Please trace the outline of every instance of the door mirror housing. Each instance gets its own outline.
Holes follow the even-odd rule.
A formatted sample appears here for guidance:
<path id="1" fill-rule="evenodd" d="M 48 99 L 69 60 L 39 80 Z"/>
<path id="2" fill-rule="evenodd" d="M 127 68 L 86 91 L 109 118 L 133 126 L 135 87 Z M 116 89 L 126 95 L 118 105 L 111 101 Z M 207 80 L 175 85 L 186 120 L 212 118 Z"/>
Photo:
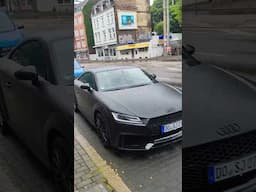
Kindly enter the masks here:
<path id="1" fill-rule="evenodd" d="M 193 55 L 195 51 L 195 47 L 191 45 L 187 44 L 188 45 L 184 46 L 185 49 L 188 54 Z"/>
<path id="2" fill-rule="evenodd" d="M 15 77 L 20 80 L 28 80 L 32 81 L 32 84 L 38 86 L 36 85 L 40 85 L 39 84 L 38 74 L 35 67 L 33 66 L 26 66 L 19 70 L 14 73 Z"/>
<path id="3" fill-rule="evenodd" d="M 17 29 L 24 29 L 24 26 L 22 25 L 20 26 L 18 26 Z"/>
<path id="4" fill-rule="evenodd" d="M 155 74 L 151 74 L 152 79 L 156 79 L 157 76 Z"/>
<path id="5" fill-rule="evenodd" d="M 80 85 L 80 88 L 88 91 L 91 92 L 92 89 L 91 88 L 89 84 L 87 83 Z"/>

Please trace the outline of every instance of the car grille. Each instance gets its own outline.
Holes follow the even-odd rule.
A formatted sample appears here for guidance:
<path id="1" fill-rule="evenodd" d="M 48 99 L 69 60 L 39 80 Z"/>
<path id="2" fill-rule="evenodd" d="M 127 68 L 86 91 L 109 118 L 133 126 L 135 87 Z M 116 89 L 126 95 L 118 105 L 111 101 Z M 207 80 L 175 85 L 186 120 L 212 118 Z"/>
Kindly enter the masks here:
<path id="1" fill-rule="evenodd" d="M 160 130 L 161 125 L 166 124 L 177 121 L 182 119 L 182 112 L 180 111 L 175 113 L 163 116 L 156 118 L 150 119 L 149 123 L 148 121 L 148 126 L 151 130 L 153 139 L 156 139 L 160 137 L 164 137 L 169 135 L 174 134 L 180 131 L 180 129 L 163 134 L 161 132 L 161 128 Z"/>
<path id="2" fill-rule="evenodd" d="M 189 148 L 183 149 L 182 153 L 183 155 L 183 177 L 182 175 L 183 183 L 183 191 L 221 191 L 233 187 L 237 185 L 242 184 L 256 176 L 256 172 L 254 171 L 247 173 L 242 176 L 238 176 L 230 179 L 224 180 L 214 184 L 208 184 L 208 174 L 207 169 L 209 165 L 218 163 L 225 162 L 240 158 L 241 156 L 248 155 L 252 153 L 256 152 L 256 131 L 254 131 L 249 133 L 237 136 L 227 139 Z"/>

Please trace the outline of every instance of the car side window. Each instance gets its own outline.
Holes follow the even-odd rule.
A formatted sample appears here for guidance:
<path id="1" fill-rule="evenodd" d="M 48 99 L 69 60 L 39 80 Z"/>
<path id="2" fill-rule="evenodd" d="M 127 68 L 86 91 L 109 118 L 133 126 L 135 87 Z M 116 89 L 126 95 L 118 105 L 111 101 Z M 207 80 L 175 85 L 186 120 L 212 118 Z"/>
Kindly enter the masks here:
<path id="1" fill-rule="evenodd" d="M 47 59 L 46 54 L 41 42 L 39 41 L 34 40 L 26 43 L 17 48 L 14 53 L 10 56 L 10 59 L 20 64 L 20 65 L 27 66 L 31 65 L 36 67 L 38 74 L 42 77 L 46 79 L 47 79 Z"/>
<path id="2" fill-rule="evenodd" d="M 80 81 L 84 83 L 88 83 L 90 86 L 91 87 L 96 90 L 96 86 L 95 79 L 93 74 L 89 72 L 87 72 L 83 74 L 79 79 Z"/>

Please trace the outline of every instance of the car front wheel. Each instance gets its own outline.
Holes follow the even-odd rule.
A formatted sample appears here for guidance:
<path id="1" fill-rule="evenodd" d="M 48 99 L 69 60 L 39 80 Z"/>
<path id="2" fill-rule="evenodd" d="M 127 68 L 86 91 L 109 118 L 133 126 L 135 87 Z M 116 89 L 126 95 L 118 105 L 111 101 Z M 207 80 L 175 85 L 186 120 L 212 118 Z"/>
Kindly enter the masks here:
<path id="1" fill-rule="evenodd" d="M 74 178 L 73 165 L 73 161 L 71 157 L 74 154 L 69 154 L 68 150 L 67 150 L 69 146 L 66 146 L 66 144 L 65 140 L 60 137 L 58 137 L 51 143 L 50 152 L 50 161 L 53 178 L 53 180 L 56 186 L 56 190 L 59 192 L 73 192 L 74 190 Z"/>
<path id="2" fill-rule="evenodd" d="M 99 133 L 101 140 L 105 148 L 106 146 L 106 148 L 110 147 L 110 143 L 108 131 L 107 121 L 104 118 L 100 113 L 97 113 L 96 115 L 95 122 L 96 128 Z"/>

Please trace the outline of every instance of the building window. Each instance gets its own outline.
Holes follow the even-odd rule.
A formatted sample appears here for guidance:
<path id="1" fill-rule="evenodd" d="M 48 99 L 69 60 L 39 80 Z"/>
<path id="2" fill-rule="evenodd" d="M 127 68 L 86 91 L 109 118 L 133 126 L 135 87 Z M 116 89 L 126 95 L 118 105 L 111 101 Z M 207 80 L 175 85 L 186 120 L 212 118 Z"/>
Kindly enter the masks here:
<path id="1" fill-rule="evenodd" d="M 85 48 L 85 43 L 86 42 L 82 41 L 82 48 Z"/>
<path id="2" fill-rule="evenodd" d="M 102 15 L 101 17 L 102 27 L 104 27 L 104 19 Z"/>
<path id="3" fill-rule="evenodd" d="M 78 40 L 77 45 L 78 50 L 80 47 L 81 49 L 81 44 Z"/>
<path id="4" fill-rule="evenodd" d="M 112 38 L 112 34 L 111 29 L 108 29 L 109 37 L 110 41 Z"/>
<path id="5" fill-rule="evenodd" d="M 75 30 L 75 37 L 78 37 L 78 32 L 79 31 Z"/>
<path id="6" fill-rule="evenodd" d="M 106 31 L 104 29 L 103 33 L 104 41 L 106 41 Z"/>
<path id="7" fill-rule="evenodd" d="M 113 35 L 113 39 L 117 38 L 116 37 L 115 28 L 113 26 L 112 31 Z"/>
<path id="8" fill-rule="evenodd" d="M 80 36 L 84 36 L 84 30 L 82 29 L 80 29 Z"/>
<path id="9" fill-rule="evenodd" d="M 111 24 L 115 23 L 114 22 L 114 14 L 112 12 L 111 17 Z"/>

